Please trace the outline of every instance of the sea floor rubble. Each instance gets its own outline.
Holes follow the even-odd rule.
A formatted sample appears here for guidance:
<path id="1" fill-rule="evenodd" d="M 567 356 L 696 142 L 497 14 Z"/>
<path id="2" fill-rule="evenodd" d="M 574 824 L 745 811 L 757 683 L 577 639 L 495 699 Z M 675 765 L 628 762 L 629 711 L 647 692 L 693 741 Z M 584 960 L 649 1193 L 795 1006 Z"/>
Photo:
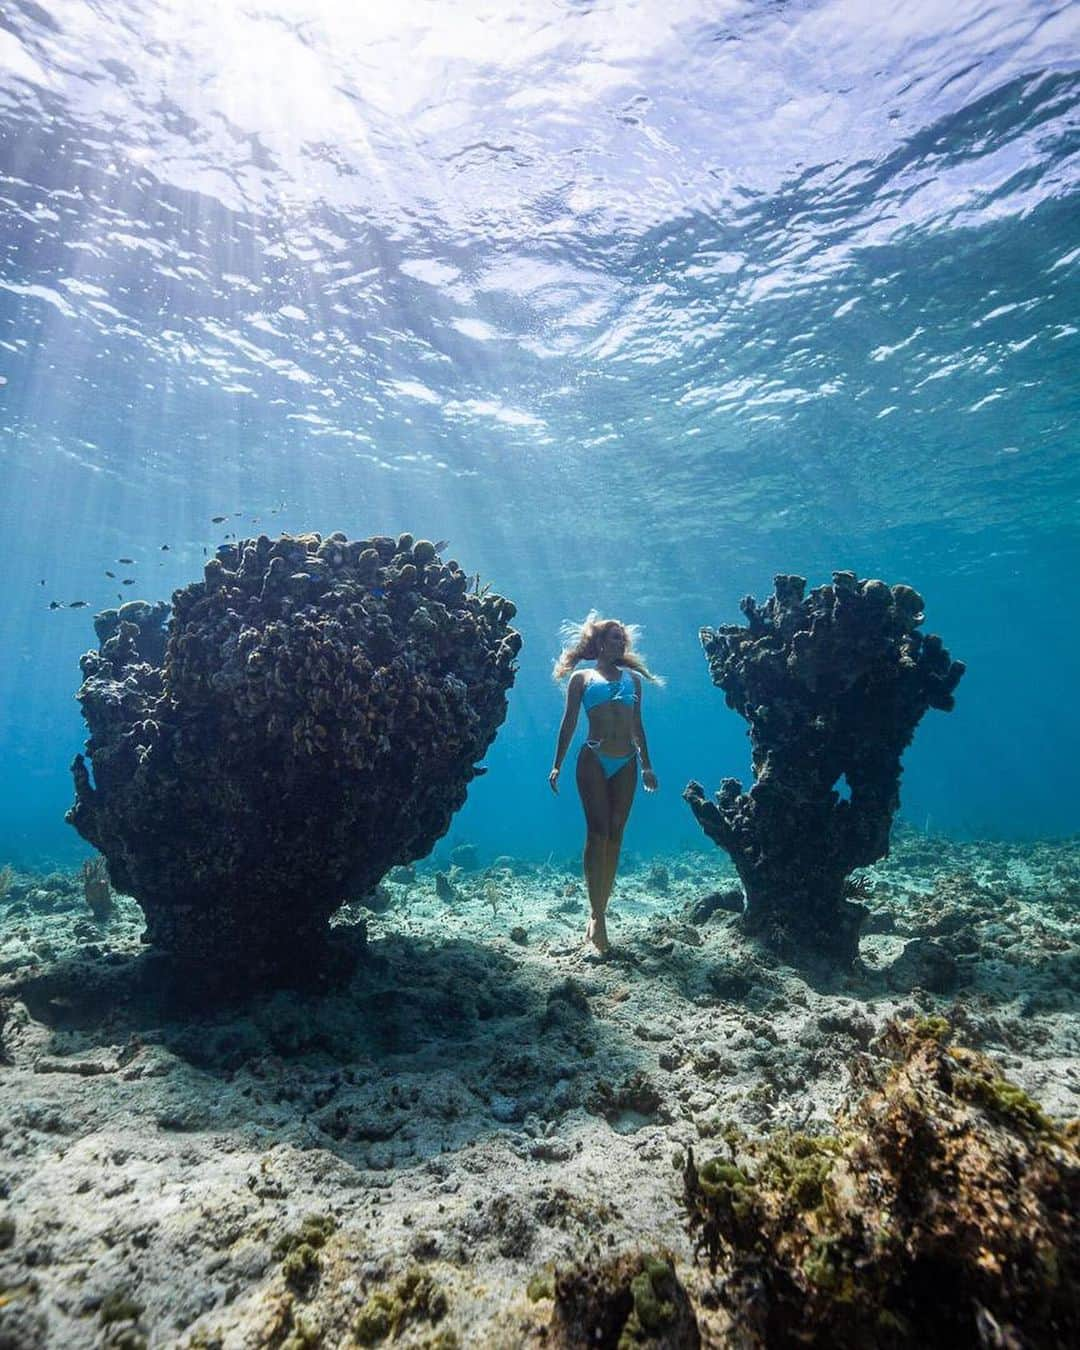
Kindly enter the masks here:
<path id="1" fill-rule="evenodd" d="M 959 844 L 906 830 L 876 869 L 859 964 L 849 972 L 786 965 L 744 937 L 727 901 L 734 875 L 711 853 L 688 852 L 626 868 L 611 906 L 612 956 L 602 961 L 586 947 L 584 890 L 570 867 L 500 859 L 490 867 L 404 868 L 384 881 L 374 910 L 353 904 L 335 916 L 335 935 L 357 958 L 352 978 L 325 993 L 282 991 L 216 1010 L 189 1006 L 141 943 L 142 913 L 122 895 L 106 921 L 86 909 L 79 873 L 11 874 L 0 907 L 0 1347 L 201 1347 L 569 1345 L 595 1288 L 605 1345 L 735 1345 L 734 1323 L 687 1229 L 680 1168 L 691 1147 L 700 1160 L 734 1128 L 753 1139 L 783 1130 L 824 1137 L 853 1094 L 852 1066 L 874 1062 L 877 1039 L 892 1020 L 944 1016 L 960 1043 L 982 1052 L 1057 1121 L 1079 1115 L 1080 844 Z"/>

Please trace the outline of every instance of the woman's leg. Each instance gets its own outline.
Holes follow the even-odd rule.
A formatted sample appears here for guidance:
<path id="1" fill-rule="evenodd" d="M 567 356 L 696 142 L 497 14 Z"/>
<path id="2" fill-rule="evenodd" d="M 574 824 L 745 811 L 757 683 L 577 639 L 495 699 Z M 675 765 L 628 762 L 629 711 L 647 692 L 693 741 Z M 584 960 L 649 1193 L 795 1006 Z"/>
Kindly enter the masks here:
<path id="1" fill-rule="evenodd" d="M 583 862 L 591 916 L 587 934 L 601 952 L 608 950 L 604 923 L 604 891 L 607 847 L 610 827 L 608 785 L 602 768 L 593 751 L 584 745 L 577 756 L 576 781 L 585 814 L 587 830 Z"/>
<path id="2" fill-rule="evenodd" d="M 636 758 L 633 758 L 606 783 L 609 804 L 608 833 L 603 875 L 602 898 L 602 912 L 606 908 L 612 892 L 617 869 L 623 834 L 636 789 L 638 776 Z"/>

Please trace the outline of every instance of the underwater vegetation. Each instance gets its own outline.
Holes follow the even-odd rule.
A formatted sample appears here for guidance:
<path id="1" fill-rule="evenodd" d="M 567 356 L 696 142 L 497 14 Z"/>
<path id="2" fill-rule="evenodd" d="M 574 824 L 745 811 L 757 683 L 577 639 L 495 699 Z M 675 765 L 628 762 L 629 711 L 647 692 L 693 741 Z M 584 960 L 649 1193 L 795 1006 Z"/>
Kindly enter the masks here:
<path id="1" fill-rule="evenodd" d="M 627 1350 L 647 1345 L 656 1350 L 693 1350 L 701 1341 L 692 1305 L 677 1277 L 670 1253 L 631 1252 L 596 1262 L 586 1260 L 567 1269 L 534 1278 L 528 1290 L 531 1300 L 549 1297 L 554 1300 L 548 1343 L 562 1350 L 588 1345 L 604 1350 Z"/>
<path id="2" fill-rule="evenodd" d="M 113 886 L 137 899 L 147 919 L 146 941 L 199 968 L 242 971 L 250 978 L 291 976 L 322 951 L 329 917 L 343 901 L 370 893 L 391 867 L 425 856 L 447 828 L 505 714 L 521 638 L 509 625 L 516 607 L 502 596 L 474 591 L 456 561 L 442 563 L 432 543 L 406 535 L 350 541 L 344 534 L 309 534 L 223 544 L 201 580 L 176 591 L 166 629 L 164 607 L 138 603 L 97 616 L 99 649 L 83 656 L 79 698 L 90 733 L 85 752 L 72 762 L 77 798 L 66 819 L 105 856 Z"/>
<path id="3" fill-rule="evenodd" d="M 892 1062 L 851 1111 L 839 1113 L 832 1138 L 780 1132 L 760 1142 L 728 1130 L 729 1157 L 716 1157 L 697 1167 L 690 1152 L 684 1169 L 684 1197 L 691 1231 L 714 1272 L 721 1271 L 717 1292 L 734 1317 L 740 1346 L 908 1347 L 1062 1346 L 1080 1341 L 1080 1159 L 1075 1125 L 1059 1130 L 1024 1091 L 1004 1079 L 984 1055 L 947 1044 L 949 1027 L 942 1017 L 888 1024 L 873 1048 Z"/>
<path id="4" fill-rule="evenodd" d="M 891 823 L 899 804 L 900 758 L 927 708 L 949 711 L 965 665 L 950 658 L 939 637 L 918 632 L 924 609 L 922 597 L 908 586 L 860 579 L 842 570 L 804 597 L 805 578 L 778 574 L 773 594 L 761 608 L 749 595 L 740 604 L 748 624 L 702 629 L 701 638 L 714 684 L 724 690 L 727 704 L 749 723 L 754 783 L 745 793 L 738 779 L 725 778 L 711 802 L 698 782 L 689 783 L 683 795 L 706 833 L 730 854 L 746 893 L 745 927 L 784 951 L 808 950 L 848 963 L 854 960 L 866 907 L 849 897 L 848 874 L 887 856 Z M 851 794 L 845 800 L 835 788 L 843 777 Z"/>

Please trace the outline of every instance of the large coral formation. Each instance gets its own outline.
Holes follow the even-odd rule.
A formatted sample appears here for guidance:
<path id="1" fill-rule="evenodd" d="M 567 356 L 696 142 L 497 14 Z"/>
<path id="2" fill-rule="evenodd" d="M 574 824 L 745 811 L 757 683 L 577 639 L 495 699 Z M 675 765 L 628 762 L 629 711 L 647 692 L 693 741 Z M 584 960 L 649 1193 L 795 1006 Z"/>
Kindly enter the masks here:
<path id="1" fill-rule="evenodd" d="M 748 624 L 701 630 L 713 682 L 725 691 L 727 704 L 749 723 L 755 781 L 747 793 L 735 778 L 724 779 L 712 802 L 695 781 L 683 793 L 706 833 L 730 853 L 746 891 L 746 927 L 784 949 L 808 948 L 846 962 L 855 958 L 864 906 L 845 897 L 845 880 L 854 869 L 871 864 L 887 855 L 891 822 L 899 803 L 900 759 L 927 707 L 949 711 L 964 665 L 951 660 L 938 637 L 916 631 L 923 618 L 923 599 L 910 587 L 857 578 L 852 572 L 835 572 L 832 584 L 815 588 L 805 598 L 803 577 L 777 575 L 774 593 L 762 608 L 749 596 L 740 603 Z M 843 800 L 836 786 L 845 779 L 850 796 Z"/>
<path id="2" fill-rule="evenodd" d="M 876 1047 L 894 1061 L 853 1110 L 839 1116 L 835 1139 L 780 1134 L 762 1143 L 729 1132 L 729 1155 L 696 1167 L 691 1153 L 683 1175 L 690 1225 L 713 1270 L 723 1269 L 718 1292 L 736 1320 L 738 1345 L 851 1347 L 1046 1347 L 1080 1343 L 1080 1155 L 1075 1128 L 1060 1131 L 1025 1093 L 1000 1076 L 988 1059 L 970 1050 L 947 1046 L 948 1028 L 942 1018 L 888 1026 Z"/>
<path id="3" fill-rule="evenodd" d="M 146 940 L 190 961 L 248 970 L 260 964 L 286 973 L 306 963 L 339 904 L 369 894 L 389 868 L 424 856 L 447 828 L 505 714 L 521 639 L 509 625 L 516 608 L 500 595 L 472 593 L 457 562 L 442 563 L 431 543 L 405 535 L 358 540 L 314 534 L 224 544 L 206 566 L 204 580 L 176 591 L 164 646 L 160 608 L 128 605 L 99 617 L 100 650 L 83 656 L 80 701 L 91 732 L 86 753 L 73 761 L 77 797 L 67 819 L 106 856 L 113 885 L 138 899 L 147 917 Z"/>

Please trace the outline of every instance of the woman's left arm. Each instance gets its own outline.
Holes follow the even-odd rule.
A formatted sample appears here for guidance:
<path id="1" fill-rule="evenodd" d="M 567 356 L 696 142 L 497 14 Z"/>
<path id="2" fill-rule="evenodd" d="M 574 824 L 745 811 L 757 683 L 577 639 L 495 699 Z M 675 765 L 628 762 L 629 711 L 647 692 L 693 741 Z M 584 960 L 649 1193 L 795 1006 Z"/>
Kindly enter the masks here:
<path id="1" fill-rule="evenodd" d="M 652 767 L 644 729 L 641 711 L 642 701 L 642 679 L 635 673 L 632 677 L 636 693 L 633 738 L 638 750 L 642 771 L 642 784 L 647 792 L 657 791 L 658 781 Z"/>

